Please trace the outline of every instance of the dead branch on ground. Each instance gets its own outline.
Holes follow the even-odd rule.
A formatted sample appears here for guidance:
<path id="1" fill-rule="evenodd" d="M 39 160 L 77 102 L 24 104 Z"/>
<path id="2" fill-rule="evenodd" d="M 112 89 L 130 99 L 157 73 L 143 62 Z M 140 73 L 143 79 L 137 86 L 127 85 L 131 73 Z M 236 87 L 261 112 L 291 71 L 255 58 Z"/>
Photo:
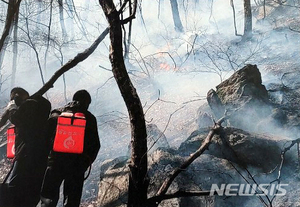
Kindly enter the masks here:
<path id="1" fill-rule="evenodd" d="M 165 181 L 160 188 L 156 194 L 156 196 L 152 197 L 151 200 L 149 198 L 149 201 L 153 202 L 157 204 L 161 202 L 164 198 L 166 195 L 166 193 L 172 183 L 177 176 L 188 167 L 189 167 L 192 162 L 201 155 L 202 155 L 205 150 L 208 149 L 208 145 L 209 146 L 214 135 L 219 133 L 221 128 L 223 127 L 221 125 L 224 121 L 228 117 L 224 116 L 217 121 L 214 126 L 209 132 L 202 144 L 195 153 L 191 154 L 189 158 L 179 167 L 173 170 L 170 174 L 170 175 Z"/>
<path id="2" fill-rule="evenodd" d="M 279 185 L 281 181 L 281 173 L 282 169 L 285 159 L 285 155 L 287 151 L 289 151 L 296 143 L 298 147 L 298 145 L 300 142 L 300 138 L 297 139 L 292 141 L 292 143 L 287 147 L 285 147 L 282 151 L 280 157 L 281 155 L 281 160 L 278 170 L 278 175 L 276 179 L 269 183 L 272 183 L 277 182 L 278 184 Z M 276 189 L 276 191 L 272 199 L 271 200 L 272 203 L 273 201 L 276 197 L 276 195 L 278 191 L 278 189 Z M 299 160 L 299 157 L 298 158 Z"/>

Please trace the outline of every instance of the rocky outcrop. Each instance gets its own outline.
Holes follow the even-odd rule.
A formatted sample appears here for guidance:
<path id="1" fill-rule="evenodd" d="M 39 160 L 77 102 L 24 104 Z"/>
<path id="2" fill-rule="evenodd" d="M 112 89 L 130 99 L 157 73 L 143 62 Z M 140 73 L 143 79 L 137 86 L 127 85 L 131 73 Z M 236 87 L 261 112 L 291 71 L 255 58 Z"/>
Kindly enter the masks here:
<path id="1" fill-rule="evenodd" d="M 216 92 L 224 105 L 233 105 L 240 106 L 247 103 L 250 100 L 262 102 L 269 104 L 268 93 L 265 87 L 262 83 L 261 75 L 256 65 L 246 65 L 246 66 L 234 73 L 231 77 L 224 81 L 216 87 Z"/>
<path id="2" fill-rule="evenodd" d="M 291 135 L 299 134 L 300 124 L 300 112 L 299 108 L 300 96 L 300 81 L 297 75 L 299 75 L 299 72 L 289 72 L 283 74 L 281 78 L 281 83 L 270 83 L 266 85 L 271 101 L 275 104 L 275 108 L 272 115 L 273 120 L 276 120 L 277 125 L 278 125 L 285 129 Z"/>
<path id="3" fill-rule="evenodd" d="M 274 137 L 260 134 L 251 134 L 247 132 L 242 130 L 228 127 L 224 129 L 225 144 L 222 140 L 219 135 L 215 135 L 209 147 L 209 149 L 204 153 L 208 154 L 237 163 L 241 166 L 252 166 L 265 173 L 270 171 L 276 167 L 280 161 L 280 157 L 283 146 L 287 141 L 287 139 L 283 139 L 278 137 Z M 178 150 L 179 154 L 186 156 L 196 151 L 206 137 L 210 129 L 201 129 L 194 132 L 188 137 L 186 141 L 182 143 Z"/>
<path id="4" fill-rule="evenodd" d="M 247 65 L 236 72 L 230 77 L 217 86 L 216 85 L 216 90 L 211 89 L 207 95 L 207 100 L 210 107 L 211 113 L 217 119 L 223 116 L 225 111 L 229 112 L 230 116 L 227 125 L 250 131 L 262 133 L 280 134 L 280 135 L 293 137 L 300 132 L 300 115 L 299 106 L 300 96 L 299 81 L 295 80 L 294 76 L 283 75 L 281 84 L 275 83 L 268 83 L 267 87 L 263 86 L 261 75 L 256 65 Z"/>
<path id="5" fill-rule="evenodd" d="M 212 111 L 217 118 L 220 118 L 224 113 L 225 109 L 230 112 L 229 122 L 231 126 L 251 131 L 256 130 L 259 126 L 259 122 L 272 115 L 273 107 L 269 99 L 268 91 L 267 91 L 265 86 L 262 83 L 261 75 L 256 65 L 246 65 L 246 66 L 234 73 L 231 77 L 224 81 L 216 87 L 216 92 L 212 89 L 208 92 L 207 99 Z M 223 114 L 221 113 L 223 110 Z"/>
<path id="6" fill-rule="evenodd" d="M 260 183 L 269 183 L 277 178 L 277 167 L 281 160 L 280 156 L 284 144 L 289 143 L 289 140 L 281 138 L 255 134 L 251 134 L 242 130 L 231 128 L 225 128 L 226 144 L 222 142 L 219 136 L 215 136 L 208 150 L 193 162 L 187 169 L 178 176 L 170 187 L 168 193 L 173 193 L 179 190 L 193 191 L 210 190 L 212 184 L 245 183 L 245 177 L 253 183 L 249 176 L 255 176 L 255 182 Z M 148 192 L 148 197 L 152 197 L 156 193 L 160 186 L 172 170 L 179 167 L 187 158 L 191 154 L 200 146 L 202 141 L 207 135 L 209 129 L 202 129 L 194 132 L 178 149 L 164 148 L 159 148 L 149 155 L 148 160 L 148 173 L 150 180 Z M 99 187 L 98 206 L 109 207 L 107 206 L 125 207 L 127 200 L 128 178 L 128 172 L 127 160 L 123 158 L 118 159 L 105 162 L 105 173 L 102 175 Z M 256 206 L 263 206 L 257 196 L 235 196 L 231 197 L 219 196 L 207 196 L 205 197 L 199 197 L 179 198 L 163 201 L 159 206 L 163 207 L 180 206 L 184 207 L 205 206 L 216 206 L 220 207 L 237 206 L 245 207 Z M 285 175 L 296 173 L 296 150 L 294 149 L 285 155 L 285 165 L 281 172 Z M 280 205 L 287 200 L 293 202 L 293 196 L 288 196 L 274 201 Z M 296 187 L 290 183 L 294 182 L 283 176 L 281 181 L 292 185 L 287 191 Z M 112 163 L 111 167 L 107 167 L 108 163 Z M 244 178 L 240 175 L 244 173 Z"/>
<path id="7" fill-rule="evenodd" d="M 208 134 L 213 118 L 217 119 L 223 116 L 226 110 L 230 112 L 229 120 L 220 135 L 215 135 L 208 149 L 183 172 L 176 178 L 170 187 L 168 193 L 173 193 L 179 190 L 195 191 L 210 190 L 213 183 L 218 185 L 232 183 L 244 184 L 249 183 L 266 184 L 270 183 L 278 178 L 278 167 L 282 159 L 282 151 L 292 140 L 273 135 L 282 130 L 281 126 L 291 122 L 290 116 L 282 109 L 276 107 L 262 81 L 260 73 L 255 65 L 247 65 L 217 86 L 215 90 L 210 90 L 207 96 L 208 104 L 199 108 L 196 123 L 198 128 L 182 143 L 178 149 L 173 149 L 162 143 L 154 147 L 148 155 L 148 173 L 150 180 L 148 191 L 148 197 L 155 195 L 160 186 L 172 170 L 179 167 L 188 157 L 197 150 Z M 123 157 L 107 161 L 103 163 L 97 206 L 127 206 L 128 173 L 127 160 Z M 174 206 L 192 207 L 197 206 L 218 206 L 223 207 L 234 206 L 249 207 L 263 205 L 257 196 L 234 196 L 230 197 L 220 196 L 177 198 L 163 201 L 159 206 L 163 207 Z M 294 178 L 297 173 L 297 152 L 295 146 L 284 157 L 284 166 L 281 170 L 281 183 L 288 183 L 287 192 L 297 192 L 296 183 Z M 294 207 L 295 197 L 291 193 L 283 197 L 276 198 L 273 202 L 277 206 L 283 206 L 287 203 L 291 203 Z M 148 147 L 151 140 L 157 140 L 162 134 L 155 125 L 147 127 L 148 135 Z M 248 132 L 253 131 L 273 132 L 269 135 Z M 294 120 L 300 120 L 296 116 Z"/>

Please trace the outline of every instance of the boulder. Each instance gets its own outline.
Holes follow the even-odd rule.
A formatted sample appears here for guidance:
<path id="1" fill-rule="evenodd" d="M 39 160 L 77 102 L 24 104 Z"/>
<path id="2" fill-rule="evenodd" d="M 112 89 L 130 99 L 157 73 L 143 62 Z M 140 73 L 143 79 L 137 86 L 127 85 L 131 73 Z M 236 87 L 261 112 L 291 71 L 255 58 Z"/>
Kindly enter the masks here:
<path id="1" fill-rule="evenodd" d="M 272 112 L 272 106 L 269 100 L 268 92 L 265 87 L 262 83 L 261 75 L 256 65 L 247 65 L 236 72 L 230 77 L 217 86 L 215 92 L 212 88 L 209 92 L 207 98 L 209 104 L 213 112 L 219 119 L 222 111 L 228 110 L 232 114 L 229 118 L 230 125 L 239 128 L 247 130 L 256 130 L 258 121 L 259 121 L 267 117 L 271 116 Z"/>
<path id="2" fill-rule="evenodd" d="M 231 77 L 224 81 L 216 87 L 218 96 L 221 100 L 223 104 L 228 105 L 228 104 L 233 105 L 241 105 L 248 101 L 248 99 L 255 99 L 253 100 L 264 102 L 269 104 L 268 93 L 265 87 L 262 83 L 261 75 L 256 65 L 246 65 L 246 66 L 234 73 Z"/>
<path id="3" fill-rule="evenodd" d="M 128 178 L 129 171 L 127 165 L 119 165 L 107 170 L 103 178 L 100 183 L 99 188 L 98 200 L 97 205 L 103 207 L 108 207 L 112 206 L 117 207 L 126 207 L 127 200 Z M 152 197 L 158 190 L 160 186 L 172 170 L 180 165 L 184 161 L 183 157 L 176 155 L 175 151 L 168 151 L 165 149 L 158 149 L 149 156 L 149 169 L 148 173 L 150 180 L 148 191 L 148 197 Z M 201 191 L 200 183 L 194 183 L 193 180 L 198 180 L 198 182 L 204 182 L 205 179 L 210 179 L 214 180 L 214 175 L 223 170 L 227 171 L 231 168 L 223 165 L 221 159 L 215 158 L 209 155 L 204 155 L 201 161 L 208 163 L 207 161 L 214 161 L 218 162 L 218 172 L 212 172 L 208 170 L 206 175 L 205 170 L 206 172 L 205 166 L 199 168 L 199 162 L 192 165 L 191 172 L 184 172 L 178 176 L 170 187 L 169 193 L 175 192 L 182 189 Z M 192 198 L 178 198 L 162 201 L 159 206 L 164 207 L 183 206 L 187 207 L 207 205 L 205 206 L 213 207 L 215 202 L 213 197 L 196 197 Z M 224 182 L 230 176 L 236 176 L 234 175 L 227 175 L 232 173 L 231 172 L 227 172 L 219 175 L 221 176 Z M 203 173 L 202 179 L 198 178 L 199 172 Z M 207 178 L 203 177 L 208 174 Z"/>
<path id="4" fill-rule="evenodd" d="M 99 189 L 97 202 L 97 206 L 106 207 L 114 206 L 115 207 L 126 207 L 127 199 L 128 197 L 127 192 L 129 180 L 128 176 L 129 170 L 129 168 L 124 164 L 126 163 L 122 162 L 117 165 L 112 167 L 105 171 L 99 185 Z"/>
<path id="5" fill-rule="evenodd" d="M 272 119 L 271 121 L 283 131 L 284 129 L 285 134 L 289 136 L 294 137 L 300 132 L 300 112 L 299 108 L 300 96 L 300 90 L 298 86 L 295 82 L 295 80 L 290 80 L 284 82 L 290 81 L 291 84 L 283 83 L 279 84 L 273 83 L 268 84 L 267 87 L 271 100 L 274 104 L 274 108 L 272 112 Z M 275 133 L 280 133 L 279 131 Z M 288 86 L 284 85 L 287 84 Z M 298 82 L 299 84 L 299 79 Z"/>
<path id="6" fill-rule="evenodd" d="M 248 164 L 247 168 L 248 172 L 238 163 L 232 162 L 226 155 L 226 159 L 219 154 L 217 157 L 212 151 L 220 150 L 220 146 L 214 141 L 209 149 L 209 153 L 203 154 L 192 163 L 186 170 L 179 174 L 171 185 L 167 193 L 173 193 L 179 190 L 184 191 L 206 191 L 211 189 L 212 184 L 216 184 L 219 186 L 222 184 L 247 184 L 244 178 L 253 183 L 249 176 L 255 176 L 255 182 L 267 184 L 273 181 L 277 178 L 277 170 L 274 174 L 268 173 L 262 173 L 261 169 L 265 169 L 262 165 L 264 160 L 269 167 L 279 163 L 279 159 L 273 158 L 280 154 L 280 148 L 276 145 L 284 141 L 270 137 L 264 142 L 265 137 L 260 137 L 251 135 L 247 138 L 244 136 L 249 135 L 244 132 L 242 137 L 241 132 L 231 128 L 231 134 L 236 134 L 229 138 L 229 143 L 239 156 Z M 181 147 L 179 150 L 162 148 L 155 151 L 149 156 L 148 163 L 148 174 L 150 181 L 148 191 L 148 198 L 154 196 L 171 171 L 178 167 L 186 160 L 188 155 L 198 148 L 200 143 L 195 136 L 199 136 L 199 132 L 194 132 L 194 142 L 191 137 L 186 142 L 185 148 Z M 104 174 L 99 186 L 99 190 L 97 206 L 108 207 L 108 206 L 121 207 L 126 207 L 127 196 L 129 169 L 125 162 L 121 162 L 108 169 Z M 183 207 L 206 206 L 211 207 L 216 206 L 220 207 L 237 206 L 245 207 L 256 206 L 263 206 L 257 196 L 203 196 L 201 197 L 195 197 L 177 198 L 164 201 L 160 203 L 159 207 L 183 206 Z M 296 171 L 296 167 L 291 165 L 287 161 L 282 170 L 282 183 L 290 183 L 286 190 L 291 193 L 273 201 L 280 206 L 284 206 L 284 203 L 294 202 L 296 200 L 292 190 L 297 186 L 293 178 Z M 288 175 L 288 179 L 283 175 Z M 205 133 L 203 129 L 203 137 Z"/>
<path id="7" fill-rule="evenodd" d="M 215 135 L 209 147 L 209 150 L 205 151 L 206 154 L 209 154 L 220 158 L 229 160 L 238 164 L 241 166 L 251 166 L 262 172 L 268 172 L 275 168 L 280 162 L 281 157 L 280 157 L 283 146 L 288 140 L 282 138 L 269 136 L 261 134 L 251 134 L 245 131 L 238 129 L 227 127 L 224 130 L 224 136 L 226 143 L 223 143 L 219 135 Z M 182 143 L 178 150 L 180 155 L 187 156 L 197 150 L 209 132 L 208 128 L 204 129 L 201 129 L 194 132 L 188 137 L 186 141 Z"/>

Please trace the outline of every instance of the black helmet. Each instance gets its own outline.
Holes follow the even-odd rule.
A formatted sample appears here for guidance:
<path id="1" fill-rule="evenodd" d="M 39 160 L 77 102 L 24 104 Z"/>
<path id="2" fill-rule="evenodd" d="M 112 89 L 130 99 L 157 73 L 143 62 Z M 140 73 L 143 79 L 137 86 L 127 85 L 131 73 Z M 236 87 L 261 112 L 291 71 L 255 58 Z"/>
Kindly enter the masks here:
<path id="1" fill-rule="evenodd" d="M 16 87 L 12 89 L 10 93 L 10 100 L 12 100 L 17 96 L 24 97 L 28 98 L 29 97 L 29 93 L 24 89 L 20 87 Z"/>
<path id="2" fill-rule="evenodd" d="M 82 107 L 87 110 L 88 107 L 91 102 L 91 97 L 89 93 L 85 90 L 80 90 L 76 92 L 73 96 L 73 101 L 78 101 L 81 106 Z"/>

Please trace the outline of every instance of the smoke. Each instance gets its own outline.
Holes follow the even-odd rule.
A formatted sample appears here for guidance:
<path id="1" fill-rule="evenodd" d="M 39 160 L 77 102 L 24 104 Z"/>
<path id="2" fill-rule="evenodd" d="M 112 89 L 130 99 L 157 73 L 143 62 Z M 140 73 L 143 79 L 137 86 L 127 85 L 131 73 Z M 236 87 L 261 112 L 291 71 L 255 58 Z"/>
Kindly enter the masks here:
<path id="1" fill-rule="evenodd" d="M 299 53 L 299 35 L 285 28 L 274 30 L 274 23 L 270 20 L 257 20 L 256 15 L 253 19 L 254 23 L 253 40 L 246 42 L 240 42 L 241 38 L 234 36 L 234 32 L 232 12 L 229 1 L 217 0 L 202 0 L 197 4 L 186 1 L 178 1 L 180 16 L 185 31 L 181 34 L 175 31 L 172 16 L 170 2 L 166 1 L 142 1 L 136 18 L 133 22 L 132 43 L 127 69 L 141 99 L 143 105 L 147 123 L 157 125 L 158 129 L 163 132 L 171 147 L 177 147 L 188 137 L 190 132 L 195 129 L 197 116 L 199 107 L 206 103 L 206 95 L 209 89 L 213 88 L 234 72 L 230 65 L 236 70 L 248 63 L 257 64 L 263 75 L 263 84 L 271 82 L 276 79 L 280 83 L 277 75 L 282 71 L 292 67 L 297 68 L 300 64 L 294 63 Z M 64 105 L 66 101 L 70 101 L 75 91 L 84 88 L 88 90 L 92 96 L 91 112 L 97 117 L 99 134 L 102 146 L 97 160 L 98 164 L 103 160 L 124 155 L 129 151 L 127 147 L 130 142 L 130 129 L 127 110 L 115 81 L 112 77 L 111 66 L 108 58 L 109 52 L 109 40 L 108 35 L 96 51 L 86 60 L 65 74 L 66 97 L 65 101 L 64 82 L 62 76 L 47 93 L 53 109 Z M 53 47 L 49 50 L 47 66 L 43 71 L 45 80 L 49 79 L 55 71 L 61 67 L 61 62 L 65 63 L 78 53 L 89 47 L 92 42 L 107 26 L 106 20 L 97 1 L 86 1 L 74 0 L 79 16 L 84 13 L 82 22 L 87 36 L 83 35 L 79 22 L 67 15 L 67 29 L 69 42 L 64 43 L 61 36 L 58 12 L 53 15 Z M 16 77 L 16 85 L 23 87 L 32 94 L 42 86 L 41 80 L 34 51 L 24 43 L 19 45 L 18 65 Z M 7 102 L 10 89 L 12 58 L 12 48 L 8 47 L 1 74 L 5 80 L 0 96 L 0 106 L 4 107 Z M 259 124 L 252 111 L 245 111 L 250 116 L 246 123 L 254 130 L 258 132 L 272 132 L 291 136 L 288 131 L 283 131 L 273 119 Z M 243 8 L 242 1 L 235 2 L 238 34 L 243 32 Z M 42 59 L 46 50 L 43 42 L 34 39 L 39 46 L 40 58 Z M 48 12 L 41 16 L 42 23 L 48 24 Z M 36 24 L 30 24 L 31 33 L 40 31 L 35 29 Z M 20 31 L 20 37 L 26 42 L 25 34 Z M 273 94 L 279 103 L 281 94 Z M 275 74 L 270 75 L 270 71 L 279 71 Z M 277 22 L 276 29 L 282 24 Z M 262 109 L 261 105 L 255 107 Z"/>

